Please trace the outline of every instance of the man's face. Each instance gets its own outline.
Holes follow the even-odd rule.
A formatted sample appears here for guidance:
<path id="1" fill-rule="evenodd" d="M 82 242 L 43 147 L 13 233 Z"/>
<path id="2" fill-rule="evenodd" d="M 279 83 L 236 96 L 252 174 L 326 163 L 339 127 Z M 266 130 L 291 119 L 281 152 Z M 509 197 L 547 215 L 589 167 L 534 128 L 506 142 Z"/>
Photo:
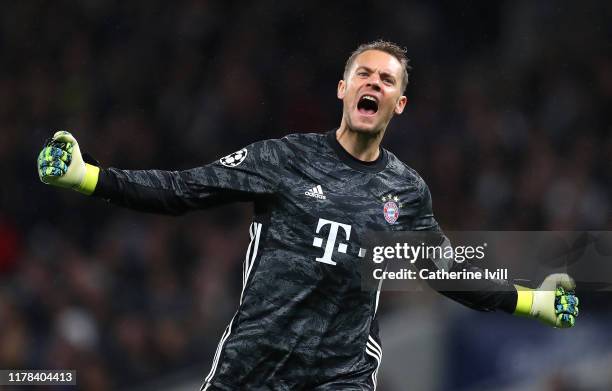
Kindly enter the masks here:
<path id="1" fill-rule="evenodd" d="M 394 114 L 401 114 L 406 104 L 406 97 L 402 95 L 401 86 L 403 71 L 401 64 L 395 57 L 385 52 L 374 50 L 368 50 L 357 56 L 354 61 L 346 79 L 339 82 L 337 93 L 338 98 L 343 100 L 343 117 L 346 121 L 348 126 L 354 131 L 371 134 L 377 134 L 385 129 Z"/>

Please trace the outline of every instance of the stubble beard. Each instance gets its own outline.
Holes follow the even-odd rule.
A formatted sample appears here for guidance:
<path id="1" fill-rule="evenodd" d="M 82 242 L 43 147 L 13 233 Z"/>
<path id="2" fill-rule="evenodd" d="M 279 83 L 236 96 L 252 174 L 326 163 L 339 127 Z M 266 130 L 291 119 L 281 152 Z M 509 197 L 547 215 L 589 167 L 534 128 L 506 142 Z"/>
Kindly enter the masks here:
<path id="1" fill-rule="evenodd" d="M 356 133 L 362 136 L 370 137 L 374 138 L 379 136 L 383 132 L 386 127 L 384 123 L 382 124 L 375 124 L 379 126 L 371 127 L 361 127 L 354 124 L 349 114 L 347 113 L 346 118 L 347 127 L 349 131 Z"/>

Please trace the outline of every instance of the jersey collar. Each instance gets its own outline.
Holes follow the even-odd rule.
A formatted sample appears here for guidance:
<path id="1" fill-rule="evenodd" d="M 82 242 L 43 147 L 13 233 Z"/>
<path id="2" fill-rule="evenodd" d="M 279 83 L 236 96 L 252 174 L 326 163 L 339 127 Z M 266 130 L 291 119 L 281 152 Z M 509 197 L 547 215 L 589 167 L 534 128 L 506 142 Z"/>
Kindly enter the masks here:
<path id="1" fill-rule="evenodd" d="M 380 147 L 380 152 L 378 157 L 376 160 L 369 162 L 363 161 L 358 159 L 353 156 L 343 148 L 336 138 L 336 128 L 328 132 L 326 136 L 329 145 L 336 153 L 339 159 L 353 169 L 363 172 L 376 173 L 381 171 L 386 167 L 388 160 L 388 155 L 386 150 Z"/>

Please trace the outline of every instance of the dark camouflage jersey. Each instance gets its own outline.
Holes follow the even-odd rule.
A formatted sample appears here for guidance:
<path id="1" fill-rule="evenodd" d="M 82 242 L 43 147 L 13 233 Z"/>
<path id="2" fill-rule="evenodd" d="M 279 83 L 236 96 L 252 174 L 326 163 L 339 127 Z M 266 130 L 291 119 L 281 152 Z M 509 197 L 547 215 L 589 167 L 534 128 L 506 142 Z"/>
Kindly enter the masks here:
<path id="1" fill-rule="evenodd" d="M 374 390 L 382 352 L 376 317 L 378 292 L 362 290 L 359 263 L 363 261 L 362 236 L 367 231 L 440 230 L 432 212 L 429 190 L 417 173 L 383 148 L 377 161 L 365 163 L 354 158 L 341 147 L 333 131 L 326 134 L 295 134 L 279 139 L 258 142 L 208 165 L 184 171 L 127 171 L 110 168 L 102 170 L 95 194 L 122 206 L 149 212 L 177 214 L 233 201 L 250 201 L 254 203 L 255 214 L 244 264 L 243 289 L 238 309 L 222 336 L 209 373 L 204 380 L 203 389 L 246 390 Z M 473 292 L 462 295 L 446 294 L 467 305 L 486 310 L 499 308 L 512 311 L 516 299 L 507 295 Z"/>

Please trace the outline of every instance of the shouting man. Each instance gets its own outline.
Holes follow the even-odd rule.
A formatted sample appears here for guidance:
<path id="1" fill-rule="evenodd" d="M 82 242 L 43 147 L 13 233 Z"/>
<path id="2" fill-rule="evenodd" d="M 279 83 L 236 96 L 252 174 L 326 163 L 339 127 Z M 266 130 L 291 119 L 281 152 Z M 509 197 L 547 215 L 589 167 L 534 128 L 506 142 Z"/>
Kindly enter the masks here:
<path id="1" fill-rule="evenodd" d="M 365 252 L 360 240 L 367 231 L 441 231 L 433 215 L 430 192 L 421 176 L 380 145 L 392 116 L 403 113 L 407 100 L 404 94 L 410 70 L 404 49 L 390 42 L 378 41 L 359 46 L 346 61 L 343 78 L 337 85 L 337 95 L 344 105 L 340 127 L 326 133 L 294 134 L 278 139 L 257 142 L 207 165 L 183 171 L 142 170 L 134 171 L 98 167 L 84 162 L 75 138 L 68 132 L 57 132 L 38 156 L 38 172 L 43 183 L 69 188 L 133 209 L 156 213 L 177 214 L 235 201 L 254 202 L 254 217 L 244 263 L 242 292 L 237 311 L 222 335 L 211 368 L 202 385 L 202 390 L 375 390 L 378 370 L 383 355 L 376 315 L 380 291 L 362 290 L 360 267 Z M 444 292 L 447 296 L 473 308 L 488 311 L 497 310 L 534 317 L 554 327 L 573 327 L 578 311 L 573 282 L 566 274 L 553 274 L 536 290 L 516 286 L 505 280 L 474 281 L 480 285 L 468 293 Z"/>

